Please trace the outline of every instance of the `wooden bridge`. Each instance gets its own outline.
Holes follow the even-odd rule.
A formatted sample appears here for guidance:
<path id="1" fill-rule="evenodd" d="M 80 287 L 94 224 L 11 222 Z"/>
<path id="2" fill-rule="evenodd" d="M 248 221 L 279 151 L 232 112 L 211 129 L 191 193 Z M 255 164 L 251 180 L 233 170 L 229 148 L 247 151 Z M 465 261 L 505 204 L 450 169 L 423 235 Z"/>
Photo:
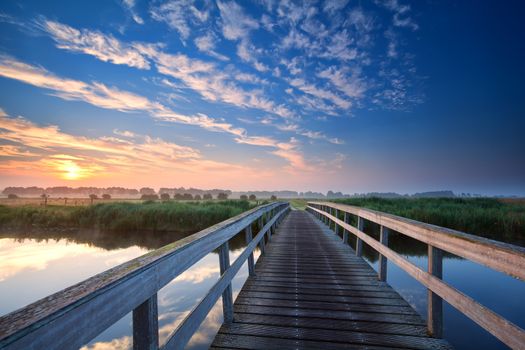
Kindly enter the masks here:
<path id="1" fill-rule="evenodd" d="M 162 345 L 160 349 L 183 349 L 218 299 L 222 296 L 224 322 L 212 344 L 212 348 L 258 349 L 341 348 L 394 349 L 445 349 L 451 346 L 442 339 L 442 299 L 446 301 L 513 349 L 525 349 L 525 331 L 442 281 L 442 251 L 446 251 L 513 276 L 525 281 L 525 249 L 518 247 L 370 210 L 340 204 L 321 202 L 310 202 L 306 211 L 291 211 L 288 203 L 278 202 L 259 207 L 95 276 L 85 281 L 0 318 L 0 349 L 76 349 L 87 343 L 129 312 L 133 312 L 133 349 L 159 349 L 158 328 L 157 291 L 213 250 L 219 249 L 220 278 Z M 427 323 L 386 282 L 388 258 L 429 289 Z M 388 238 L 390 229 L 428 244 L 429 261 L 428 272 L 420 269 L 388 247 Z M 228 242 L 240 232 L 244 232 L 247 245 L 243 252 L 230 265 Z M 246 261 L 250 276 L 234 302 L 230 282 Z M 380 253 L 379 270 L 377 274 L 361 257 L 363 241 Z M 364 232 L 364 220 L 380 225 L 380 241 Z M 255 265 L 253 252 L 258 245 L 262 254 Z M 356 237 L 355 251 L 348 245 L 349 235 Z"/>

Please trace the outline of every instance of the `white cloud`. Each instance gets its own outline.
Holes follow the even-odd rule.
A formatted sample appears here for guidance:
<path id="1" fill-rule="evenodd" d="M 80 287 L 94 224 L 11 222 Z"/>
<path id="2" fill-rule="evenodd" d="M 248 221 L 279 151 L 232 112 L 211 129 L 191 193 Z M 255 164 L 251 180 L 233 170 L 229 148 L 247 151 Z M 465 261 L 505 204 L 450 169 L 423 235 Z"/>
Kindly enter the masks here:
<path id="1" fill-rule="evenodd" d="M 103 34 L 97 31 L 81 30 L 53 21 L 46 20 L 41 23 L 42 29 L 49 33 L 56 43 L 58 48 L 76 52 L 80 52 L 94 56 L 103 61 L 118 64 L 122 64 L 141 69 L 149 69 L 150 66 L 147 60 L 131 45 L 126 45 L 112 36 Z"/>
<path id="2" fill-rule="evenodd" d="M 212 32 L 208 32 L 206 35 L 199 37 L 195 39 L 195 44 L 199 51 L 203 52 L 211 56 L 223 61 L 228 61 L 229 59 L 228 57 L 219 53 L 215 51 L 216 45 L 216 39 Z"/>
<path id="3" fill-rule="evenodd" d="M 158 21 L 164 22 L 179 33 L 183 42 L 189 38 L 191 29 L 190 30 L 190 25 L 194 23 L 200 24 L 201 23 L 205 23 L 209 17 L 209 10 L 206 8 L 200 9 L 195 6 L 195 1 L 189 0 L 169 0 L 151 9 L 151 14 L 152 18 Z"/>
<path id="4" fill-rule="evenodd" d="M 348 4 L 349 0 L 325 0 L 324 2 L 323 9 L 324 11 L 332 14 L 342 10 Z"/>
<path id="5" fill-rule="evenodd" d="M 377 3 L 386 8 L 394 12 L 393 21 L 393 25 L 399 27 L 406 27 L 416 31 L 419 27 L 413 20 L 409 15 L 410 9 L 410 5 L 404 5 L 400 4 L 398 0 L 376 0 L 376 4 Z"/>
<path id="6" fill-rule="evenodd" d="M 310 95 L 323 99 L 327 100 L 333 103 L 339 107 L 339 108 L 346 109 L 350 108 L 353 102 L 341 97 L 330 91 L 326 89 L 321 89 L 312 84 L 307 83 L 302 79 L 297 78 L 290 81 L 290 85 L 303 92 Z"/>
<path id="7" fill-rule="evenodd" d="M 141 25 L 144 24 L 144 20 L 136 13 L 135 6 L 135 0 L 122 0 L 122 3 L 123 5 L 131 15 L 131 16 L 136 23 Z"/>
<path id="8" fill-rule="evenodd" d="M 237 40 L 246 37 L 250 31 L 259 28 L 259 23 L 249 16 L 245 14 L 243 9 L 234 1 L 218 1 L 217 5 L 220 11 L 221 18 L 222 30 L 224 37 L 229 40 Z"/>
<path id="9" fill-rule="evenodd" d="M 351 98 L 357 98 L 362 97 L 366 90 L 366 86 L 365 82 L 361 79 L 359 70 L 355 69 L 353 71 L 347 68 L 343 67 L 332 66 L 328 68 L 319 72 L 316 76 L 329 80 L 336 88 L 342 92 L 347 96 Z"/>

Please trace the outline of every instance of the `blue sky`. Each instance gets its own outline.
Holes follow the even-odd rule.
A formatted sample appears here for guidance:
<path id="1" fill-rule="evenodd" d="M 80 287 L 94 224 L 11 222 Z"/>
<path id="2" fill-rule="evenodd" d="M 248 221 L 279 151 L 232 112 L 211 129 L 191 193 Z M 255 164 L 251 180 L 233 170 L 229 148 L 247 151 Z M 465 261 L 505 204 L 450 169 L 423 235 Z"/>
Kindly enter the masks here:
<path id="1" fill-rule="evenodd" d="M 323 1 L 302 2 L 280 1 L 125 1 L 76 2 L 8 1 L 0 3 L 0 124 L 0 185 L 92 185 L 218 187 L 236 189 L 340 190 L 346 192 L 387 191 L 410 192 L 445 189 L 488 194 L 525 194 L 525 91 L 523 87 L 525 52 L 524 6 L 518 0 L 498 4 L 487 1 Z"/>

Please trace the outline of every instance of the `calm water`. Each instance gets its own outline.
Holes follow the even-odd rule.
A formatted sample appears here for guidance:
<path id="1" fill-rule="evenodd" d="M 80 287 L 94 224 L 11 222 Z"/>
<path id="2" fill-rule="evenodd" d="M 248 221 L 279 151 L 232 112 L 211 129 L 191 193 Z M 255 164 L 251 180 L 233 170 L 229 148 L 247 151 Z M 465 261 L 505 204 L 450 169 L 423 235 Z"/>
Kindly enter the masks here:
<path id="1" fill-rule="evenodd" d="M 128 260 L 182 237 L 180 234 L 163 234 L 139 233 L 131 235 L 106 234 L 92 231 L 81 231 L 73 233 L 57 233 L 51 234 L 40 232 L 4 234 L 0 240 L 0 314 L 5 314 Z M 525 296 L 525 283 L 470 262 L 447 255 L 444 260 L 444 279 L 453 286 L 525 329 L 525 305 L 521 302 Z M 218 279 L 219 273 L 217 254 L 211 253 L 160 291 L 158 295 L 160 336 L 161 344 Z M 506 349 L 504 345 L 447 304 L 444 305 L 445 336 L 457 349 Z M 393 264 L 388 263 L 388 282 L 426 318 L 426 289 Z M 82 349 L 131 349 L 131 314 L 128 314 Z M 203 349 L 208 347 L 222 322 L 222 306 L 220 300 L 187 346 L 191 349 Z M 427 261 L 425 246 L 414 241 L 394 234 L 390 237 L 391 247 L 404 255 L 416 265 L 425 268 Z M 233 281 L 234 298 L 249 274 L 245 265 Z M 232 261 L 242 252 L 243 241 L 239 235 L 231 244 L 230 257 Z M 373 267 L 377 269 L 377 256 L 365 246 L 364 254 Z M 376 235 L 374 227 L 368 227 L 371 234 Z"/>

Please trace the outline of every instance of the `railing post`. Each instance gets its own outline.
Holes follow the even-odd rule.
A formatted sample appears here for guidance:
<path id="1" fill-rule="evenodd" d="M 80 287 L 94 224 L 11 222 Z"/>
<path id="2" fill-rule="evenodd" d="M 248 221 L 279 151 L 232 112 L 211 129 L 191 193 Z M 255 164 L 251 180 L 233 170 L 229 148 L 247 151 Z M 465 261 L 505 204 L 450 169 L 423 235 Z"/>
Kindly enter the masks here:
<path id="1" fill-rule="evenodd" d="M 262 256 L 265 252 L 265 239 L 264 234 L 262 238 L 259 242 L 259 248 Z M 260 217 L 258 222 L 259 230 L 260 232 L 263 228 L 263 219 L 264 218 Z"/>
<path id="2" fill-rule="evenodd" d="M 428 299 L 427 315 L 428 331 L 433 337 L 442 338 L 443 334 L 443 307 L 442 298 L 437 295 L 428 289 L 427 291 Z M 428 245 L 428 272 L 438 278 L 442 279 L 442 250 L 438 248 Z"/>
<path id="3" fill-rule="evenodd" d="M 356 237 L 356 255 L 358 256 L 362 256 L 362 240 L 358 237 Z M 358 218 L 357 227 L 359 231 L 363 232 L 364 226 L 364 220 L 359 215 Z"/>
<path id="4" fill-rule="evenodd" d="M 345 229 L 343 229 L 343 242 L 344 244 L 348 244 L 348 242 L 349 232 Z M 349 214 L 346 212 L 344 212 L 344 222 L 348 224 L 349 220 Z"/>
<path id="5" fill-rule="evenodd" d="M 334 220 L 334 226 L 335 224 L 334 230 L 336 235 L 339 235 L 339 226 Z M 335 216 L 338 220 L 339 218 L 339 210 L 337 209 L 335 209 Z"/>
<path id="6" fill-rule="evenodd" d="M 379 268 L 378 279 L 381 281 L 386 281 L 387 275 L 387 258 L 381 254 L 379 254 Z M 388 246 L 389 230 L 387 227 L 381 225 L 380 230 L 380 243 L 384 245 L 384 246 Z"/>
<path id="7" fill-rule="evenodd" d="M 133 324 L 133 350 L 155 350 L 159 348 L 158 331 L 158 316 L 157 295 L 156 293 L 134 309 L 132 314 Z"/>
<path id="8" fill-rule="evenodd" d="M 222 295 L 223 309 L 224 323 L 231 323 L 233 320 L 233 304 L 232 287 L 230 282 L 228 286 L 224 291 Z M 226 242 L 221 245 L 219 249 L 220 274 L 223 275 L 226 270 L 230 267 L 229 250 L 229 244 L 227 240 Z"/>
<path id="9" fill-rule="evenodd" d="M 255 276 L 254 265 L 254 256 L 252 251 L 248 257 L 248 264 L 249 276 Z M 245 237 L 247 246 L 250 242 L 251 242 L 253 238 L 252 233 L 252 227 L 250 223 L 245 229 Z"/>

